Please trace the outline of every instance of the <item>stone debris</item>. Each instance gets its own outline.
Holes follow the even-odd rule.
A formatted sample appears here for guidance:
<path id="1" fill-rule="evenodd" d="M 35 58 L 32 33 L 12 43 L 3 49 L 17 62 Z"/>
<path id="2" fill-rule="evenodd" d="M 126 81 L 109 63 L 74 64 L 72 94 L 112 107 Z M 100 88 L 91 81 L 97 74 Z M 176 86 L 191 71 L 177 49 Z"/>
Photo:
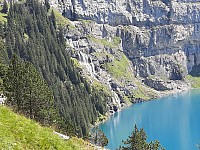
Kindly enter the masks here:
<path id="1" fill-rule="evenodd" d="M 58 135 L 58 136 L 65 140 L 69 140 L 70 138 L 70 137 L 63 134 L 59 133 L 55 131 L 52 132 Z"/>
<path id="2" fill-rule="evenodd" d="M 6 98 L 3 94 L 0 94 L 0 105 L 4 105 Z"/>

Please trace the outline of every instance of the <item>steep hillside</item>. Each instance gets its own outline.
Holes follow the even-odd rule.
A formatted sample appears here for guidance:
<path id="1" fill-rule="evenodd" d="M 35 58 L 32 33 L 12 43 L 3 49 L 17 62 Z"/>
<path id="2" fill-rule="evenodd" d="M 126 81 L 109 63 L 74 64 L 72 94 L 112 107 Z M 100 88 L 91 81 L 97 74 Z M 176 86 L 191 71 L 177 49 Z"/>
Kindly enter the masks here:
<path id="1" fill-rule="evenodd" d="M 75 150 L 73 149 L 80 150 L 84 150 L 93 149 L 95 148 L 91 145 L 85 142 L 81 139 L 76 138 L 72 138 L 69 140 L 64 140 L 60 137 L 58 135 L 54 134 L 52 129 L 44 127 L 33 121 L 22 116 L 18 115 L 14 113 L 8 108 L 4 106 L 0 106 L 0 146 L 2 150 L 8 150 L 6 149 L 14 150 L 18 149 L 23 150 L 23 149 L 36 150 L 56 149 L 59 150 Z"/>
<path id="2" fill-rule="evenodd" d="M 195 81 L 199 80 L 200 50 L 199 18 L 200 10 L 199 2 L 194 0 L 183 1 L 153 0 L 122 0 L 118 1 L 114 0 L 66 0 L 60 1 L 50 0 L 51 9 L 47 0 L 41 5 L 38 1 L 30 0 L 25 2 L 10 5 L 10 10 L 7 16 L 7 24 L 0 27 L 0 33 L 6 44 L 6 49 L 10 59 L 15 52 L 21 58 L 33 63 L 37 70 L 46 81 L 53 92 L 55 104 L 55 108 L 58 109 L 61 119 L 61 125 L 64 129 L 73 134 L 75 133 L 81 136 L 87 135 L 91 124 L 95 124 L 95 121 L 101 117 L 113 112 L 129 104 L 159 96 L 163 94 L 185 90 L 191 88 L 191 81 L 193 87 L 198 87 L 198 85 L 194 85 Z"/>
<path id="3" fill-rule="evenodd" d="M 5 85 L 10 81 L 14 83 L 9 83 L 5 90 L 9 101 L 11 105 L 18 103 L 16 109 L 21 112 L 23 112 L 22 108 L 27 106 L 18 104 L 20 101 L 25 102 L 30 95 L 35 98 L 34 102 L 37 102 L 38 98 L 37 99 L 38 94 L 31 93 L 34 88 L 28 88 L 30 84 L 34 83 L 36 93 L 44 94 L 43 90 L 39 90 L 39 87 L 43 89 L 37 82 L 37 78 L 31 78 L 31 74 L 24 75 L 27 73 L 34 72 L 39 72 L 40 76 L 44 82 L 48 84 L 49 91 L 52 91 L 51 96 L 47 96 L 48 98 L 41 96 L 45 100 L 40 102 L 42 103 L 50 97 L 54 100 L 51 106 L 47 102 L 44 107 L 53 107 L 59 113 L 55 120 L 56 120 L 58 127 L 62 132 L 82 137 L 87 135 L 92 123 L 93 125 L 100 115 L 106 115 L 108 109 L 107 106 L 107 102 L 110 98 L 108 94 L 90 85 L 75 66 L 74 62 L 69 55 L 70 53 L 67 48 L 63 30 L 59 23 L 64 21 L 58 21 L 63 18 L 54 17 L 58 15 L 52 11 L 46 2 L 43 6 L 39 1 L 31 0 L 26 0 L 28 1 L 14 3 L 10 2 L 10 8 L 8 13 L 7 22 L 3 25 L 0 26 L 0 34 L 5 42 L 5 46 L 9 59 L 16 58 L 14 54 L 16 54 L 20 59 L 20 61 L 31 62 L 36 70 L 34 71 L 29 70 L 28 66 L 20 68 L 20 63 L 11 63 L 9 67 L 8 75 L 5 79 Z M 43 114 L 49 118 L 48 113 L 41 110 L 41 113 L 39 111 L 35 111 L 36 113 Z M 28 91 L 28 89 L 32 89 L 31 91 L 26 94 L 22 91 Z M 31 108 L 28 113 L 32 114 Z M 31 97 L 29 102 L 31 107 Z M 33 119 L 36 115 L 31 115 Z M 14 80 L 16 76 L 17 80 Z M 40 106 L 36 104 L 35 106 Z"/>

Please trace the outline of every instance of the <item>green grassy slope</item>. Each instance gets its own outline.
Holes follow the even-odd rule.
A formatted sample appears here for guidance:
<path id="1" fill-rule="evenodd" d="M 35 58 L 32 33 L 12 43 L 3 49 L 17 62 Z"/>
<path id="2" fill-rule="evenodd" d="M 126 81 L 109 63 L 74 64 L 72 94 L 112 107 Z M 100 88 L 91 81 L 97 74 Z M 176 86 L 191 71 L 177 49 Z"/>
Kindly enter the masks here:
<path id="1" fill-rule="evenodd" d="M 33 121 L 22 116 L 18 115 L 13 112 L 8 108 L 4 106 L 0 106 L 0 149 L 3 150 L 26 150 L 24 149 L 31 150 L 55 150 L 53 149 L 60 150 L 79 150 L 79 149 L 83 150 L 94 149 L 91 144 L 85 142 L 81 139 L 75 138 L 70 138 L 72 139 L 66 141 L 62 139 L 58 136 L 54 134 L 52 129 L 45 127 L 43 127 L 37 123 Z"/>
<path id="2" fill-rule="evenodd" d="M 189 75 L 187 75 L 186 78 L 186 80 L 190 82 L 193 89 L 194 88 L 200 88 L 200 77 L 196 77 Z"/>
<path id="3" fill-rule="evenodd" d="M 62 15 L 62 14 L 55 9 L 51 8 L 49 11 L 49 15 L 50 14 L 52 10 L 53 10 L 53 11 L 55 15 L 57 25 L 62 27 L 66 26 L 70 27 L 68 28 L 71 29 L 71 30 L 75 28 L 76 27 L 72 24 L 71 24 L 70 20 L 66 18 L 63 16 Z"/>

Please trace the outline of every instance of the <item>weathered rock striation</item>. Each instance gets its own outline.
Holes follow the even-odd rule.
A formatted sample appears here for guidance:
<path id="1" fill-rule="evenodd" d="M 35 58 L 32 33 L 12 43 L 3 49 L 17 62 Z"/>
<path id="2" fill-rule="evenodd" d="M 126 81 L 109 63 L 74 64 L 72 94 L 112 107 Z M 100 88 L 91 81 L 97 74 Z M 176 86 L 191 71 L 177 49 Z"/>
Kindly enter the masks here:
<path id="1" fill-rule="evenodd" d="M 72 56 L 80 61 L 80 65 L 87 69 L 82 69 L 82 72 L 90 77 L 92 83 L 97 82 L 106 85 L 111 92 L 113 105 L 119 107 L 125 102 L 126 98 L 131 99 L 136 99 L 141 97 L 134 93 L 138 90 L 140 91 L 144 90 L 147 93 L 159 91 L 171 91 L 189 88 L 189 84 L 184 82 L 184 77 L 200 65 L 200 0 L 110 0 L 63 0 L 61 1 L 51 0 L 51 5 L 57 9 L 67 18 L 71 20 L 72 28 L 66 27 L 66 37 L 68 45 L 73 49 Z M 115 63 L 122 60 L 124 53 L 131 62 L 127 62 L 128 66 L 120 67 Z M 123 78 L 122 74 L 116 71 L 124 68 L 127 67 L 127 72 L 123 70 L 128 75 Z M 115 74 L 119 73 L 119 77 Z"/>

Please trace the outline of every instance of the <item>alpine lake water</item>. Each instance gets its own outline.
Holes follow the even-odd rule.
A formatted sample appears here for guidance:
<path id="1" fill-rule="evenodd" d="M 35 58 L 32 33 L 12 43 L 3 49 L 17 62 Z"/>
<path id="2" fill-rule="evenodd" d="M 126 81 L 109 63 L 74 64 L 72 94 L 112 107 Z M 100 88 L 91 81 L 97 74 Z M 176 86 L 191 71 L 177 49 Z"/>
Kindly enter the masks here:
<path id="1" fill-rule="evenodd" d="M 200 90 L 191 90 L 163 97 L 155 100 L 142 103 L 138 103 L 125 108 L 121 111 L 117 112 L 113 115 L 106 121 L 100 124 L 99 128 L 103 130 L 109 141 L 109 144 L 105 147 L 108 149 L 114 150 L 122 144 L 122 140 L 126 140 L 133 130 L 135 123 L 139 129 L 140 128 L 143 127 L 148 136 L 147 140 L 148 142 L 158 140 L 161 144 L 167 150 L 198 150 L 197 145 L 200 145 Z"/>

